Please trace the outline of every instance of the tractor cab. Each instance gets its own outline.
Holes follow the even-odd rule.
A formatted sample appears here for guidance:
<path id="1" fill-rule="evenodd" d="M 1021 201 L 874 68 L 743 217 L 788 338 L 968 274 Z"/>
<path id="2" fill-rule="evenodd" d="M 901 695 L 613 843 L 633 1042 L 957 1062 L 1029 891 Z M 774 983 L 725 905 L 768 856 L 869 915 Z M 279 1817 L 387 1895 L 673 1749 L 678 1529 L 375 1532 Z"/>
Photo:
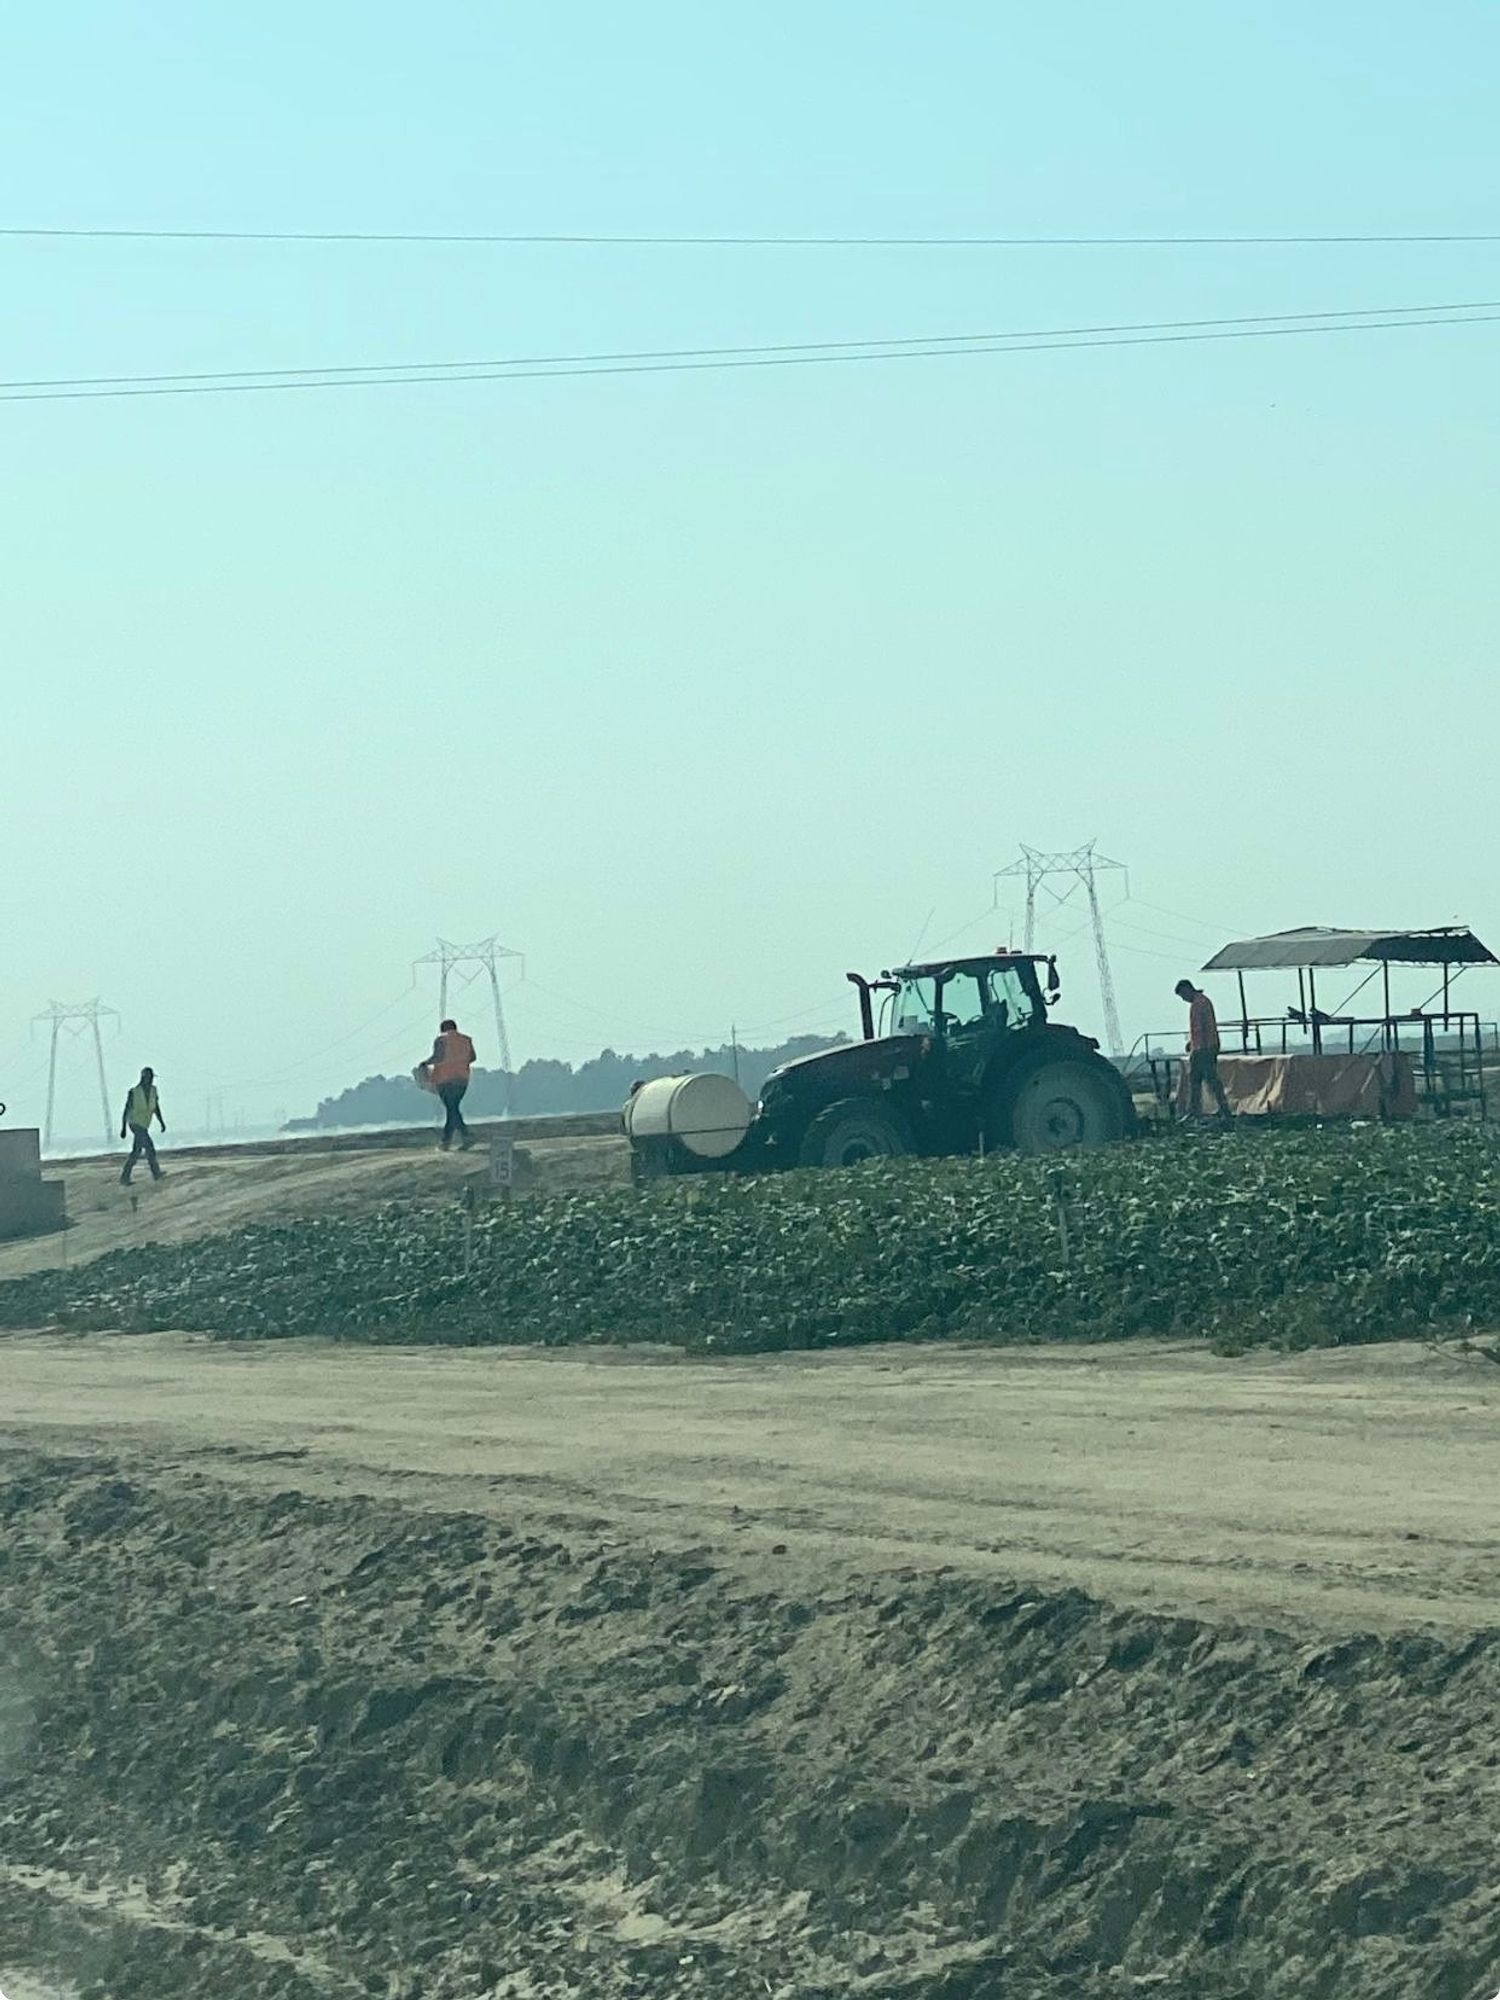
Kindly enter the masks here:
<path id="1" fill-rule="evenodd" d="M 884 991 L 880 1025 L 882 1032 L 902 1034 L 917 1033 L 945 1039 L 1017 1032 L 1045 1023 L 1049 1003 L 1058 997 L 1055 960 L 1008 952 L 985 957 L 909 966 L 884 975 L 880 984 Z M 1047 967 L 1048 981 L 1045 997 L 1038 974 L 1041 964 Z"/>
<path id="2" fill-rule="evenodd" d="M 870 1153 L 959 1153 L 1011 1144 L 1030 1151 L 1124 1135 L 1133 1120 L 1127 1092 L 1093 1040 L 1049 1021 L 1049 1010 L 1059 997 L 1056 963 L 1050 956 L 1004 950 L 992 954 L 905 965 L 872 978 L 848 974 L 859 993 L 862 1041 L 800 1060 L 775 1073 L 762 1092 L 756 1132 L 771 1154 L 791 1155 L 804 1164 L 843 1164 Z"/>
<path id="3" fill-rule="evenodd" d="M 878 986 L 882 1001 L 872 1026 L 878 1034 L 920 1038 L 925 1099 L 942 1107 L 941 1121 L 948 1129 L 937 1138 L 943 1149 L 975 1145 L 995 1080 L 1015 1064 L 1046 1028 L 1049 1003 L 1059 995 L 1055 961 L 1030 954 L 1002 951 L 990 955 L 903 966 L 883 974 Z"/>
<path id="4" fill-rule="evenodd" d="M 903 966 L 871 980 L 853 971 L 846 978 L 858 988 L 863 1036 L 866 1041 L 893 1036 L 944 1038 L 963 1033 L 998 1033 L 1045 1025 L 1049 1008 L 1060 996 L 1055 958 L 1000 950 L 991 955 Z M 1045 993 L 1037 971 L 1046 967 Z"/>

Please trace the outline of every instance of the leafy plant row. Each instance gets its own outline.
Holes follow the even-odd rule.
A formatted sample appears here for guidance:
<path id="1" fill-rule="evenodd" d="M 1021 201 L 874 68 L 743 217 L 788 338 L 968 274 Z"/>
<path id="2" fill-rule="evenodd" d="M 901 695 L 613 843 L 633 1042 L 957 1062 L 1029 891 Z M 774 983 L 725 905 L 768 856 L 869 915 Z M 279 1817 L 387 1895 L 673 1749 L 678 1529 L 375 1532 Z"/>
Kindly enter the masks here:
<path id="1" fill-rule="evenodd" d="M 1197 1333 L 1231 1347 L 1261 1341 L 1301 1345 L 1377 1340 L 1429 1328 L 1500 1324 L 1500 1146 L 1485 1128 L 1466 1126 L 1192 1135 L 1071 1155 L 1060 1164 L 1015 1158 L 873 1164 L 849 1171 L 680 1181 L 647 1189 L 597 1188 L 491 1209 L 476 1218 L 467 1268 L 463 1214 L 392 1205 L 366 1215 L 267 1224 L 188 1244 L 121 1251 L 75 1271 L 44 1273 L 0 1285 L 0 1326 L 199 1330 L 240 1339 L 316 1334 L 370 1342 L 665 1342 L 726 1352 L 956 1337 L 1011 1343 Z"/>

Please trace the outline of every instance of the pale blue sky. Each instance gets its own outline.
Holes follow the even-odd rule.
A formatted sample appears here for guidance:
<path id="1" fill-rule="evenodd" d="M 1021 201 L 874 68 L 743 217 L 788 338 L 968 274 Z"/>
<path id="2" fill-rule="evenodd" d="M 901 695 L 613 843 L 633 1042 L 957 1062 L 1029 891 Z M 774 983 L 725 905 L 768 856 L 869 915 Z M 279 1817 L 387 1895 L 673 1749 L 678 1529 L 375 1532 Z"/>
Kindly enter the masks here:
<path id="1" fill-rule="evenodd" d="M 396 998 L 431 938 L 499 932 L 529 956 L 511 1011 L 518 1054 L 560 1055 L 850 1019 L 841 976 L 957 931 L 1022 839 L 1061 848 L 1096 835 L 1149 904 L 1118 912 L 1116 968 L 1128 1033 L 1173 1022 L 1172 982 L 1225 932 L 1314 921 L 1500 923 L 1488 838 L 1495 758 L 1497 332 L 1485 326 L 805 369 L 4 406 L 5 883 L 0 971 L 0 1090 L 17 1118 L 40 1115 L 27 1018 L 49 999 L 102 995 L 122 1012 L 115 1078 L 150 1059 L 185 1123 L 214 1089 L 260 1117 L 419 1054 L 430 1010 Z M 10 225 L 814 234 L 1483 232 L 1498 227 L 1500 19 L 1492 5 L 805 5 L 411 9 L 339 4 L 5 10 L 0 175 Z M 540 249 L 0 241 L 0 378 L 32 378 L 890 336 L 1500 298 L 1500 246 L 1211 249 Z M 1067 945 L 1073 1011 L 1098 1024 L 1082 937 Z M 61 1123 L 91 1129 L 87 1083 L 71 1075 Z M 963 932 L 983 949 L 1005 919 Z"/>

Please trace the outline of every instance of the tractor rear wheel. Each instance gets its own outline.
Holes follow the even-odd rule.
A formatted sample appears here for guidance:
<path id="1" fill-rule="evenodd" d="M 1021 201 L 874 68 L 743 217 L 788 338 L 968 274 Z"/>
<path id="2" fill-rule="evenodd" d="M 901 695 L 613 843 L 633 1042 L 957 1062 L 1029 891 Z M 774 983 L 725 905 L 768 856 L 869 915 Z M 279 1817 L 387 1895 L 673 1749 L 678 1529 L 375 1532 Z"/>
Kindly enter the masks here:
<path id="1" fill-rule="evenodd" d="M 883 1105 L 858 1098 L 837 1101 L 815 1116 L 806 1130 L 799 1149 L 798 1164 L 804 1167 L 840 1167 L 856 1164 L 867 1159 L 906 1155 L 914 1150 L 911 1132 L 899 1114 Z"/>
<path id="2" fill-rule="evenodd" d="M 1010 1142 L 1021 1152 L 1041 1153 L 1073 1146 L 1111 1142 L 1124 1137 L 1129 1123 L 1125 1090 L 1112 1070 L 1084 1062 L 1045 1062 L 1023 1078 L 1010 1105 L 1008 1122 Z"/>

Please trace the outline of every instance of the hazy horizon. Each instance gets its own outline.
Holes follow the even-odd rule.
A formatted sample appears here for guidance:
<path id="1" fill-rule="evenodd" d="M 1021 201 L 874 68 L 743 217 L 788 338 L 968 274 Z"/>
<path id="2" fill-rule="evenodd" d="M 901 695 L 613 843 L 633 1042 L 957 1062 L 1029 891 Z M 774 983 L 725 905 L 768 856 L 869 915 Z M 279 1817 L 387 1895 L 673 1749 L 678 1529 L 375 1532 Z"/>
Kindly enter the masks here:
<path id="1" fill-rule="evenodd" d="M 436 982 L 412 988 L 410 965 L 437 941 L 497 935 L 526 958 L 506 1005 L 517 1061 L 855 1027 L 845 969 L 1020 936 L 1020 897 L 992 912 L 991 879 L 1019 850 L 1098 844 L 1131 872 L 1103 879 L 1125 1040 L 1178 1021 L 1172 985 L 1230 936 L 1308 923 L 1500 927 L 1477 810 L 1493 786 L 1497 327 L 1477 324 L 872 362 L 310 391 L 6 402 L 6 922 L 0 966 L 0 1093 L 12 1124 L 42 1120 L 47 1002 L 100 998 L 121 1015 L 107 1048 L 113 1109 L 145 1061 L 184 1128 L 212 1097 L 262 1123 L 422 1055 L 437 1021 Z M 109 0 L 86 19 L 36 12 L 7 26 L 9 120 L 0 139 L 12 227 L 767 235 L 1454 235 L 1495 230 L 1494 9 L 1373 6 L 1028 10 L 765 7 L 742 19 L 683 5 L 414 22 L 385 4 L 210 17 L 177 1 L 144 18 Z M 849 340 L 1490 302 L 1497 243 L 979 249 L 230 243 L 2 237 L 4 382 Z M 1077 895 L 1038 934 L 1062 952 L 1068 1014 L 1101 1033 L 1091 945 Z M 74 1045 L 59 1089 L 59 1134 L 97 1123 L 90 1047 Z M 493 1035 L 477 990 L 454 997 L 490 1063 Z M 1500 978 L 1472 975 L 1469 1005 L 1500 1015 Z"/>

